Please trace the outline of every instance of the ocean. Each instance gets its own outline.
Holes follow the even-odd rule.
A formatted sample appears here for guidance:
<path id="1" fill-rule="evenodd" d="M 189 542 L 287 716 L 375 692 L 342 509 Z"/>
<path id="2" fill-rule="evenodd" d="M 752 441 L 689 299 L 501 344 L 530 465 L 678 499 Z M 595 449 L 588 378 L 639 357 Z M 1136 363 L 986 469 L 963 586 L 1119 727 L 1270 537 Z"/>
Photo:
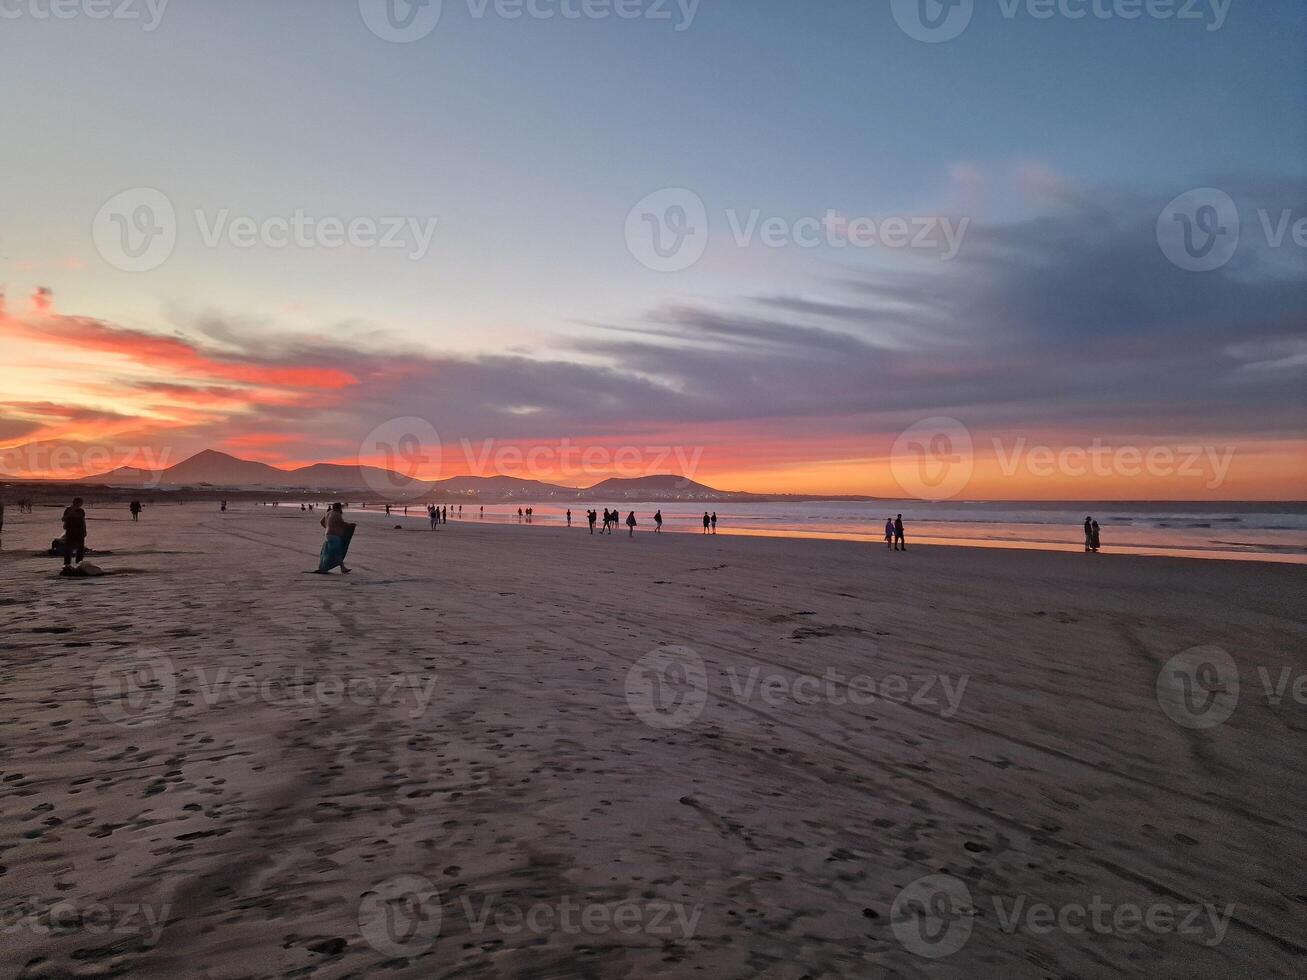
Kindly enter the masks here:
<path id="1" fill-rule="evenodd" d="M 756 503 L 643 502 L 619 501 L 608 503 L 625 515 L 634 509 L 642 531 L 652 531 L 652 513 L 661 508 L 667 532 L 701 533 L 704 508 L 718 513 L 718 533 L 746 535 L 854 540 L 883 545 L 885 519 L 902 513 L 909 545 L 953 545 L 994 548 L 1083 551 L 1083 521 L 1088 514 L 1100 522 L 1103 551 L 1109 553 L 1307 563 L 1307 503 L 1131 503 L 957 502 L 931 504 L 916 500 L 866 502 L 827 501 Z M 565 522 L 566 505 L 534 504 L 536 526 L 556 526 Z M 485 521 L 517 523 L 517 503 L 485 505 Z M 604 503 L 572 505 L 574 525 L 583 525 L 587 505 L 602 511 Z M 410 504 L 408 520 L 426 521 L 424 503 Z M 479 504 L 464 504 L 463 521 L 480 521 Z M 450 521 L 454 525 L 457 505 L 452 505 Z"/>

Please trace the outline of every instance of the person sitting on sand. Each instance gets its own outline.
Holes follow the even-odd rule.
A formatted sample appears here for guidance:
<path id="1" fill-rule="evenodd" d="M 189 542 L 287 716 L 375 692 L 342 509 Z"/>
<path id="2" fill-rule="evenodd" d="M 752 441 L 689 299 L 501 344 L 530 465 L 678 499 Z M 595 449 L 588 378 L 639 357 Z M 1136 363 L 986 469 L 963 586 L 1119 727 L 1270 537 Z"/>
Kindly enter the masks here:
<path id="1" fill-rule="evenodd" d="M 904 527 L 901 514 L 896 516 L 894 523 L 894 550 L 900 550 L 907 551 L 904 532 Z"/>
<path id="2" fill-rule="evenodd" d="M 342 504 L 334 503 L 320 522 L 326 530 L 326 536 L 320 554 L 319 568 L 313 571 L 318 574 L 326 574 L 333 568 L 339 566 L 343 575 L 351 571 L 344 563 L 352 534 L 356 525 L 348 523 L 343 519 Z"/>
<path id="3" fill-rule="evenodd" d="M 655 533 L 660 533 L 663 523 L 663 519 L 660 508 L 654 515 L 655 529 Z"/>
<path id="4" fill-rule="evenodd" d="M 638 522 L 633 511 L 630 511 L 626 520 L 629 531 L 629 536 L 633 538 L 635 528 Z"/>
<path id="5" fill-rule="evenodd" d="M 64 529 L 63 564 L 61 575 L 71 575 L 74 553 L 78 566 L 83 562 L 85 551 L 85 542 L 87 534 L 86 518 L 82 498 L 78 497 L 72 501 L 72 505 L 63 512 L 62 523 Z"/>

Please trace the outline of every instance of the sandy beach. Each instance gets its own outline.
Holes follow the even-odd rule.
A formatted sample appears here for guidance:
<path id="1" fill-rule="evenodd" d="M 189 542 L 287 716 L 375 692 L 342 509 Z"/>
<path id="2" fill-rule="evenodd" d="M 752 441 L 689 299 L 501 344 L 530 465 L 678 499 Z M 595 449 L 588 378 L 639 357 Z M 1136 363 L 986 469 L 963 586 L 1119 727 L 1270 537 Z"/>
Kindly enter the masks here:
<path id="1" fill-rule="evenodd" d="M 322 538 L 315 513 L 196 505 L 148 508 L 138 525 L 123 510 L 90 509 L 90 541 L 104 577 L 59 578 L 58 560 L 39 553 L 58 532 L 57 510 L 7 514 L 0 573 L 0 975 L 19 977 L 925 977 L 1298 976 L 1307 950 L 1307 897 L 1301 875 L 1307 791 L 1307 576 L 1301 566 L 938 547 L 899 552 L 847 542 L 617 532 L 451 522 L 434 532 L 359 513 L 348 575 L 310 576 Z"/>

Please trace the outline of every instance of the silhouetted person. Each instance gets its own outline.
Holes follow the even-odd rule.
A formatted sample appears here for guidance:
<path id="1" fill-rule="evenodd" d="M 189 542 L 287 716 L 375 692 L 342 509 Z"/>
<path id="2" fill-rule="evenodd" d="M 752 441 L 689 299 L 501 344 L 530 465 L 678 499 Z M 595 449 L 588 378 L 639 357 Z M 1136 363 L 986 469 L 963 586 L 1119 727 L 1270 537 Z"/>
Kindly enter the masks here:
<path id="1" fill-rule="evenodd" d="M 706 536 L 709 532 L 711 520 L 708 512 L 705 512 L 702 519 L 703 528 L 703 532 Z"/>
<path id="2" fill-rule="evenodd" d="M 313 571 L 318 574 L 326 574 L 333 568 L 339 566 L 343 575 L 351 572 L 344 563 L 355 526 L 344 521 L 341 503 L 334 503 L 320 522 L 326 530 L 326 536 L 320 554 L 319 568 Z"/>
<path id="3" fill-rule="evenodd" d="M 901 514 L 896 516 L 894 523 L 894 550 L 906 550 L 906 545 L 904 531 L 904 527 Z"/>
<path id="4" fill-rule="evenodd" d="M 716 533 L 717 522 L 718 520 L 716 512 L 712 512 L 711 517 L 711 525 L 712 535 Z"/>
<path id="5" fill-rule="evenodd" d="M 893 520 L 887 517 L 884 530 L 887 549 L 893 546 L 895 531 Z"/>
<path id="6" fill-rule="evenodd" d="M 638 522 L 633 511 L 630 511 L 626 520 L 629 531 L 629 536 L 633 537 L 635 528 Z"/>
<path id="7" fill-rule="evenodd" d="M 660 508 L 654 515 L 655 529 L 655 533 L 660 533 L 663 523 L 663 519 Z"/>
<path id="8" fill-rule="evenodd" d="M 384 511 L 387 516 L 389 516 L 391 512 L 391 506 L 387 503 L 384 507 Z"/>
<path id="9" fill-rule="evenodd" d="M 439 523 L 439 516 L 436 507 L 433 505 L 428 505 L 428 516 L 431 530 L 436 530 Z"/>
<path id="10" fill-rule="evenodd" d="M 141 511 L 141 506 L 140 502 L 135 500 L 130 502 L 129 506 L 132 522 L 138 522 Z"/>
<path id="11" fill-rule="evenodd" d="M 1088 515 L 1085 519 L 1083 527 L 1084 533 L 1084 542 L 1085 552 L 1088 553 L 1093 550 L 1093 535 L 1092 518 Z"/>
<path id="12" fill-rule="evenodd" d="M 594 509 L 587 510 L 587 517 L 589 528 L 590 535 L 594 535 L 597 521 L 597 513 Z"/>
<path id="13" fill-rule="evenodd" d="M 571 527 L 572 523 L 572 513 L 569 507 L 566 512 L 566 523 L 567 527 Z"/>
<path id="14" fill-rule="evenodd" d="M 83 562 L 87 532 L 86 519 L 82 498 L 78 497 L 73 500 L 71 506 L 63 512 L 62 523 L 64 530 L 63 563 L 62 575 L 71 575 L 74 553 L 78 566 Z"/>
<path id="15" fill-rule="evenodd" d="M 1094 553 L 1098 552 L 1101 546 L 1100 529 L 1098 522 L 1094 520 L 1091 527 L 1091 539 L 1092 549 Z"/>
<path id="16" fill-rule="evenodd" d="M 226 512 L 227 508 L 227 500 L 222 500 L 220 504 L 220 512 Z"/>

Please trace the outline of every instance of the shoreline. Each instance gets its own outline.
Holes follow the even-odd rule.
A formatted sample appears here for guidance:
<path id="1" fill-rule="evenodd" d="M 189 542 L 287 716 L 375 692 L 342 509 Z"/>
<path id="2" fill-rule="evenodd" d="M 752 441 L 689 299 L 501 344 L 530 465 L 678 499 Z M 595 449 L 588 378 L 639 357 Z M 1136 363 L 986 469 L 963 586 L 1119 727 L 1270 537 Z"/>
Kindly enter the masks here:
<path id="1" fill-rule="evenodd" d="M 1242 551 L 1195 547 L 1118 544 L 1108 543 L 1095 558 L 1166 558 L 1278 565 L 1307 565 L 1307 553 L 1278 553 L 1274 550 Z M 908 527 L 909 548 L 955 548 L 974 551 L 1086 554 L 1078 541 L 1059 541 L 970 537 L 932 533 L 913 533 L 924 524 L 934 529 L 945 523 L 920 520 Z M 715 536 L 779 540 L 838 541 L 861 545 L 870 550 L 889 550 L 873 528 L 865 534 L 845 531 L 751 528 L 722 523 Z M 575 514 L 570 530 L 557 514 L 538 515 L 533 522 L 518 521 L 513 513 L 497 510 L 517 504 L 491 504 L 496 510 L 481 518 L 473 511 L 458 519 L 452 516 L 447 527 L 519 527 L 537 531 L 549 529 L 589 534 L 581 514 Z M 383 513 L 381 504 L 370 504 L 368 508 L 348 507 L 345 513 L 377 527 L 389 520 L 410 522 L 416 530 L 428 530 L 428 520 L 424 513 Z M 150 513 L 220 514 L 216 506 L 222 497 L 167 502 L 176 506 L 165 506 L 156 501 L 146 508 L 141 521 L 148 523 Z M 60 535 L 57 514 L 60 504 L 37 503 L 37 513 L 20 515 L 14 506 L 7 511 L 6 526 L 12 528 L 41 516 L 53 537 Z M 266 514 L 282 517 L 305 514 L 297 509 L 302 501 L 298 500 L 275 507 L 244 501 L 232 504 L 227 514 Z M 117 514 L 125 504 L 119 501 L 91 505 L 86 508 L 90 524 L 127 518 L 102 516 L 107 512 Z M 661 533 L 683 537 L 714 537 L 685 522 L 669 520 Z M 637 539 L 653 533 L 647 514 L 636 531 Z M 325 502 L 315 500 L 314 521 L 325 511 Z M 627 537 L 624 524 L 614 531 L 611 537 Z M 1033 528 L 1053 528 L 1061 525 L 1035 524 Z M 411 510 L 425 505 L 409 504 Z"/>

